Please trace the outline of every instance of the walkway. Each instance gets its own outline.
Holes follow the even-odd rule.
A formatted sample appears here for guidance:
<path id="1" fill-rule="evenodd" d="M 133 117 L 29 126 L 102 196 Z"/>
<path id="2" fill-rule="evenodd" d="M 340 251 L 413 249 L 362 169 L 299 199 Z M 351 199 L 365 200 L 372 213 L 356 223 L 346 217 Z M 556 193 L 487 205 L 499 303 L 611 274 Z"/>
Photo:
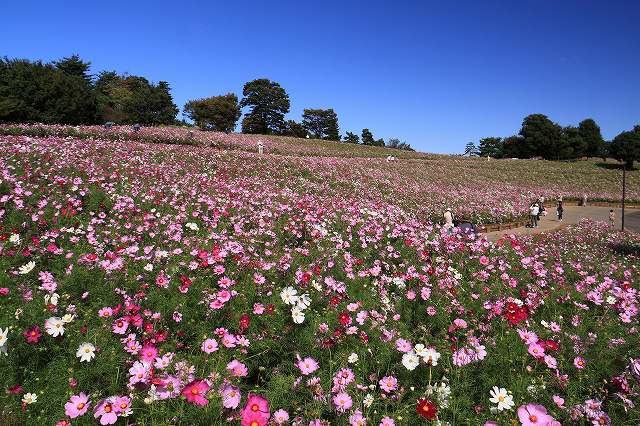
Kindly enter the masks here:
<path id="1" fill-rule="evenodd" d="M 525 235 L 551 231 L 555 230 L 563 226 L 577 223 L 582 219 L 587 218 L 595 220 L 608 222 L 610 207 L 588 206 L 584 207 L 580 206 L 565 206 L 564 211 L 564 218 L 562 222 L 557 219 L 555 206 L 547 208 L 548 213 L 546 217 L 541 217 L 538 228 L 531 228 L 523 227 L 491 232 L 484 235 L 491 241 L 496 241 L 504 235 L 512 234 L 519 235 Z M 640 209 L 625 209 L 625 229 L 631 231 L 640 233 Z M 620 230 L 621 222 L 621 208 L 613 208 L 616 215 L 615 228 Z"/>

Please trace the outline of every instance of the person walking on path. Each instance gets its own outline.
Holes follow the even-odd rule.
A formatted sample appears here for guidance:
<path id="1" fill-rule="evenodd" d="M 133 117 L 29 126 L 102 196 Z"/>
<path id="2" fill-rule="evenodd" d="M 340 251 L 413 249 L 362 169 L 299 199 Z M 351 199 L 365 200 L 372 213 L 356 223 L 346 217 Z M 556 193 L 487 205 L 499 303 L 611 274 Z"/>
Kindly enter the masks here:
<path id="1" fill-rule="evenodd" d="M 612 208 L 609 212 L 609 220 L 610 226 L 612 229 L 615 225 L 615 213 L 613 209 Z"/>
<path id="2" fill-rule="evenodd" d="M 531 204 L 530 209 L 531 227 L 534 228 L 538 227 L 538 220 L 540 211 L 539 210 L 539 206 L 537 202 L 535 202 Z"/>
<path id="3" fill-rule="evenodd" d="M 563 209 L 564 211 L 563 205 L 563 201 L 561 196 L 558 200 L 557 205 L 557 216 L 559 220 L 559 221 L 563 221 Z"/>

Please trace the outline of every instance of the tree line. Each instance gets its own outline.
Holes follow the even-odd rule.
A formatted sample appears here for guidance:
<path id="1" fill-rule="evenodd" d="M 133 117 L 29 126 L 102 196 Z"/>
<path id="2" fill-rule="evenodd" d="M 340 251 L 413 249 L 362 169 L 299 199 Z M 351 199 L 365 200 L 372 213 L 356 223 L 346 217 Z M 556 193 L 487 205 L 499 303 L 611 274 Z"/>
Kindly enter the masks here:
<path id="1" fill-rule="evenodd" d="M 571 160 L 586 157 L 599 157 L 604 158 L 611 157 L 632 166 L 634 161 L 640 161 L 640 126 L 636 125 L 632 130 L 622 132 L 611 141 L 605 141 L 602 136 L 600 128 L 593 119 L 588 118 L 580 122 L 577 127 L 573 126 L 563 127 L 549 119 L 545 114 L 531 114 L 524 118 L 520 131 L 517 135 L 506 137 L 487 137 L 480 139 L 477 146 L 472 142 L 468 143 L 465 150 L 465 155 L 499 158 L 540 158 L 548 160 Z"/>
<path id="2" fill-rule="evenodd" d="M 143 77 L 124 74 L 120 75 L 113 71 L 104 71 L 95 76 L 89 74 L 90 63 L 83 61 L 76 55 L 49 63 L 16 59 L 0 58 L 0 122 L 32 122 L 64 124 L 93 124 L 109 122 L 124 124 L 161 125 L 174 124 L 178 108 L 173 102 L 168 82 L 163 81 L 153 84 Z"/>
<path id="3" fill-rule="evenodd" d="M 0 58 L 0 122 L 32 122 L 64 124 L 97 124 L 102 123 L 156 125 L 190 124 L 176 119 L 179 110 L 172 98 L 169 85 L 165 80 L 154 84 L 143 77 L 126 74 L 119 74 L 115 71 L 103 71 L 96 75 L 90 74 L 90 62 L 85 62 L 77 54 L 48 63 L 18 59 Z M 387 143 L 382 139 L 375 139 L 369 129 L 363 129 L 361 135 L 350 132 L 341 137 L 336 112 L 332 109 L 304 108 L 301 121 L 285 120 L 285 116 L 290 110 L 289 94 L 278 83 L 267 79 L 257 79 L 244 84 L 241 100 L 233 93 L 190 100 L 183 106 L 183 115 L 203 130 L 230 132 L 234 131 L 245 107 L 248 111 L 241 120 L 241 132 L 252 134 L 278 135 L 339 141 L 408 150 L 412 150 L 410 145 L 397 139 L 390 139 Z"/>

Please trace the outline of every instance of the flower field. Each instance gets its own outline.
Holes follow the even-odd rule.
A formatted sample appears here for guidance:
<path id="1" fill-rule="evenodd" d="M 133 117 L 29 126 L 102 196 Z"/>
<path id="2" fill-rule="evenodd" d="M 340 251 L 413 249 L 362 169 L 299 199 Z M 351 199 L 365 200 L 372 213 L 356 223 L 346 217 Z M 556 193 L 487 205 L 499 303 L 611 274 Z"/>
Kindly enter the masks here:
<path id="1" fill-rule="evenodd" d="M 195 133 L 193 145 L 185 140 L 184 129 L 143 129 L 143 137 L 109 133 L 98 127 L 70 131 L 49 126 L 45 133 L 28 127 L 0 136 L 0 357 L 0 424 L 275 425 L 557 425 L 562 424 L 639 425 L 640 343 L 638 326 L 640 237 L 610 231 L 604 224 L 585 222 L 550 235 L 504 238 L 496 243 L 447 231 L 431 221 L 446 205 L 485 223 L 520 216 L 533 196 L 558 195 L 616 200 L 619 171 L 602 169 L 589 162 L 567 164 L 527 161 L 489 161 L 407 153 L 398 154 L 399 162 L 385 163 L 386 150 L 312 141 L 267 139 L 267 156 L 254 154 L 255 136 Z M 638 184 L 630 186 L 630 197 L 640 199 Z M 221 138 L 210 148 L 199 137 Z"/>

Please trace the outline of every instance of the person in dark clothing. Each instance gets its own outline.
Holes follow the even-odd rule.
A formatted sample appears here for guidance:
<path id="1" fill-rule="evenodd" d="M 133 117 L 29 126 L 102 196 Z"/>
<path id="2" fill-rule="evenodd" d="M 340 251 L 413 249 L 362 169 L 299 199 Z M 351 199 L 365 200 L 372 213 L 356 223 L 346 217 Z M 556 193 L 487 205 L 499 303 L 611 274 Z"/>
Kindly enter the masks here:
<path id="1" fill-rule="evenodd" d="M 563 221 L 563 201 L 560 197 L 557 203 L 557 216 L 560 221 Z"/>

